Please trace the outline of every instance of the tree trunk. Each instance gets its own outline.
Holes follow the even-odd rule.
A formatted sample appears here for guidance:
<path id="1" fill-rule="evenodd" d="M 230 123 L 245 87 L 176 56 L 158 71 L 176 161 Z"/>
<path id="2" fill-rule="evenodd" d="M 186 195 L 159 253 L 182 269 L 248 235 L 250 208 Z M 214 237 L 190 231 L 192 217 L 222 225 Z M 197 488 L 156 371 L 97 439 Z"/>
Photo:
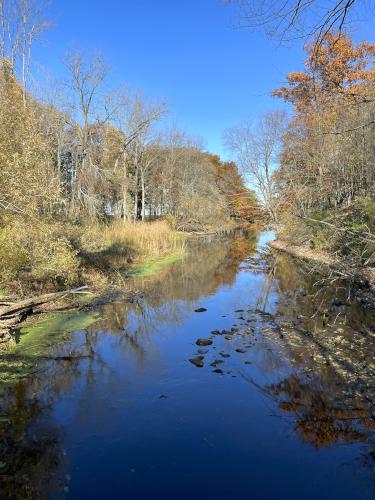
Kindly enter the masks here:
<path id="1" fill-rule="evenodd" d="M 141 171 L 141 218 L 143 222 L 145 219 L 145 189 L 144 174 L 142 170 Z"/>

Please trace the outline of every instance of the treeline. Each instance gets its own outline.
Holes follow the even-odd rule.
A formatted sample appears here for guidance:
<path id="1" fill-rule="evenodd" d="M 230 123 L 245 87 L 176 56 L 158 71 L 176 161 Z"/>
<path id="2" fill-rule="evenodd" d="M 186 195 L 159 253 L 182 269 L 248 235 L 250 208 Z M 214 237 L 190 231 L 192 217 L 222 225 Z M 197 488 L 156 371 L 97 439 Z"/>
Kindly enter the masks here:
<path id="1" fill-rule="evenodd" d="M 106 70 L 100 58 L 96 57 L 86 62 L 79 53 L 69 54 L 65 60 L 69 73 L 68 85 L 71 101 L 65 101 L 63 108 L 37 101 L 28 93 L 23 101 L 23 91 L 9 61 L 3 60 L 0 77 L 1 95 L 2 152 L 8 167 L 3 169 L 4 178 L 2 184 L 6 189 L 1 198 L 2 209 L 13 214 L 36 210 L 38 216 L 49 212 L 57 217 L 64 216 L 76 221 L 95 221 L 108 219 L 137 220 L 165 216 L 175 216 L 178 226 L 206 227 L 234 216 L 248 215 L 245 210 L 250 199 L 242 196 L 243 206 L 230 195 L 247 192 L 235 164 L 222 162 L 219 158 L 203 151 L 196 142 L 181 132 L 173 130 L 159 131 L 158 124 L 165 110 L 162 104 L 149 104 L 138 94 L 131 96 L 119 91 L 106 94 L 103 90 Z"/>
<path id="2" fill-rule="evenodd" d="M 255 195 L 246 188 L 235 164 L 224 162 L 204 150 L 198 141 L 175 129 L 163 129 L 163 120 L 167 111 L 164 103 L 147 101 L 141 94 L 124 87 L 110 88 L 109 68 L 98 53 L 88 57 L 78 52 L 70 52 L 64 57 L 65 78 L 58 82 L 38 83 L 31 92 L 30 66 L 33 45 L 48 26 L 41 3 L 33 0 L 0 0 L 0 51 L 2 60 L 0 70 L 0 281 L 14 280 L 21 289 L 25 282 L 34 285 L 47 282 L 60 286 L 90 280 L 95 267 L 106 267 L 114 255 L 117 271 L 126 263 L 167 253 L 179 249 L 173 230 L 204 231 L 223 228 L 234 219 L 253 220 L 256 209 Z M 144 230 L 136 226 L 137 221 L 154 220 L 163 219 Z"/>
<path id="3" fill-rule="evenodd" d="M 293 106 L 294 114 L 284 135 L 281 148 L 280 167 L 275 173 L 281 220 L 286 224 L 285 235 L 297 242 L 308 242 L 312 247 L 348 255 L 368 264 L 373 262 L 375 249 L 375 145 L 374 141 L 375 127 L 375 44 L 364 42 L 356 44 L 347 36 L 341 33 L 328 33 L 321 43 L 315 43 L 306 48 L 308 56 L 305 65 L 305 71 L 292 73 L 287 76 L 287 83 L 274 92 L 275 96 L 283 99 Z"/>
<path id="4" fill-rule="evenodd" d="M 312 43 L 306 46 L 307 57 L 304 71 L 294 72 L 287 76 L 287 82 L 273 92 L 274 97 L 284 100 L 292 109 L 292 114 L 282 109 L 268 112 L 256 119 L 247 120 L 226 132 L 226 143 L 235 154 L 241 169 L 256 188 L 260 200 L 270 219 L 279 225 L 279 234 L 294 244 L 300 244 L 348 257 L 357 265 L 371 265 L 375 263 L 375 143 L 375 44 L 366 42 L 356 44 L 349 36 L 328 30 L 322 39 L 318 34 Z"/>

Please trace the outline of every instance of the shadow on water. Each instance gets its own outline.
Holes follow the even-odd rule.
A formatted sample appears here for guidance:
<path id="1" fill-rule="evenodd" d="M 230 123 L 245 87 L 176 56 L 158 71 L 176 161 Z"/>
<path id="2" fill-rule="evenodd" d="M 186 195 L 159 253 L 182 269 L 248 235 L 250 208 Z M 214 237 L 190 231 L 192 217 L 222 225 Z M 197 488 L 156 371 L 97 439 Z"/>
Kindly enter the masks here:
<path id="1" fill-rule="evenodd" d="M 263 245 L 273 235 L 241 232 L 191 241 L 185 258 L 161 269 L 159 275 L 133 278 L 133 287 L 145 290 L 145 297 L 133 303 L 112 302 L 97 309 L 98 320 L 64 336 L 63 342 L 51 348 L 41 370 L 12 387 L 4 387 L 0 395 L 0 474 L 1 498 L 37 499 L 42 498 L 173 498 L 315 498 L 319 493 L 331 498 L 374 498 L 374 438 L 375 392 L 374 387 L 375 317 L 372 311 L 363 309 L 345 282 L 324 280 L 310 268 L 285 255 L 271 255 Z M 197 338 L 207 339 L 207 347 L 196 346 Z M 188 360 L 200 358 L 196 366 Z M 17 355 L 29 356 L 21 350 Z"/>

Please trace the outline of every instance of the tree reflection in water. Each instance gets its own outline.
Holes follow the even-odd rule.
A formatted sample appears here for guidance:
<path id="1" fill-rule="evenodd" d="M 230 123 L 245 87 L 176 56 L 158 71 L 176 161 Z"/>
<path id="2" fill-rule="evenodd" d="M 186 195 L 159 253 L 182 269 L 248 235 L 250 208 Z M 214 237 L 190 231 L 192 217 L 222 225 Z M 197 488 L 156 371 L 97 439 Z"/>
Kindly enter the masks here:
<path id="1" fill-rule="evenodd" d="M 170 324 L 177 330 L 186 323 L 195 307 L 203 297 L 214 296 L 225 285 L 234 285 L 239 272 L 260 277 L 258 294 L 246 325 L 252 325 L 258 337 L 252 348 L 254 368 L 273 379 L 272 383 L 257 382 L 257 387 L 276 403 L 282 415 L 291 417 L 298 434 L 304 442 L 313 447 L 327 447 L 341 442 L 372 441 L 374 428 L 374 334 L 375 326 L 374 315 L 366 311 L 357 303 L 347 303 L 348 291 L 343 282 L 316 286 L 319 277 L 309 269 L 286 256 L 280 255 L 274 258 L 256 253 L 257 234 L 239 234 L 220 238 L 198 239 L 193 242 L 185 259 L 165 267 L 158 276 L 133 278 L 132 286 L 145 292 L 143 298 L 133 303 L 115 301 L 100 307 L 100 320 L 84 330 L 75 333 L 68 342 L 54 350 L 54 354 L 74 353 L 88 356 L 82 360 L 47 363 L 44 370 L 3 393 L 0 403 L 0 453 L 0 483 L 2 498 L 45 499 L 49 491 L 62 491 L 69 483 L 62 430 L 53 424 L 52 414 L 54 403 L 78 385 L 83 396 L 98 380 L 117 375 L 106 357 L 106 347 L 110 343 L 111 352 L 143 369 L 150 351 L 158 358 L 158 339 L 163 337 Z M 88 409 L 83 402 L 80 410 L 83 419 Z M 272 315 L 263 313 L 270 310 L 272 300 Z M 232 357 L 226 363 L 235 363 Z M 247 290 L 240 291 L 246 296 Z"/>
<path id="2" fill-rule="evenodd" d="M 278 353 L 286 358 L 290 364 L 291 372 L 287 377 L 273 384 L 263 387 L 264 392 L 277 401 L 280 410 L 293 416 L 295 429 L 303 441 L 316 448 L 330 446 L 336 443 L 361 441 L 370 443 L 370 454 L 375 441 L 375 390 L 374 383 L 375 367 L 374 363 L 375 343 L 374 331 L 375 317 L 373 313 L 365 310 L 355 299 L 348 303 L 348 296 L 356 296 L 350 284 L 337 280 L 333 284 L 329 279 L 324 286 L 320 276 L 310 266 L 285 255 L 277 255 L 273 262 L 261 296 L 266 303 L 272 285 L 276 284 L 278 291 L 278 301 L 276 314 L 268 323 L 275 336 L 282 334 L 283 339 L 278 345 Z"/>
<path id="3" fill-rule="evenodd" d="M 369 437 L 369 432 L 375 429 L 374 415 L 368 405 L 359 396 L 346 397 L 336 384 L 329 392 L 328 384 L 322 383 L 322 379 L 315 377 L 299 377 L 295 372 L 287 378 L 276 384 L 272 385 L 268 388 L 269 394 L 278 400 L 280 410 L 293 414 L 295 418 L 295 428 L 301 437 L 303 441 L 315 447 L 326 447 L 340 441 L 348 442 L 359 441 L 367 441 Z"/>
<path id="4" fill-rule="evenodd" d="M 4 388 L 0 396 L 0 483 L 1 499 L 45 499 L 51 492 L 55 499 L 58 492 L 68 488 L 69 480 L 65 473 L 66 461 L 61 430 L 52 424 L 51 411 L 55 401 L 77 383 L 81 385 L 83 391 L 110 370 L 102 356 L 100 346 L 104 332 L 112 335 L 117 349 L 134 356 L 138 363 L 142 363 L 146 349 L 151 348 L 154 335 L 161 335 L 164 323 L 172 323 L 178 326 L 186 320 L 198 300 L 204 296 L 213 295 L 221 285 L 234 283 L 240 264 L 245 256 L 255 252 L 256 234 L 246 235 L 241 233 L 227 237 L 198 240 L 190 245 L 189 253 L 184 259 L 167 267 L 158 275 L 145 278 L 134 278 L 133 287 L 145 290 L 144 299 L 136 304 L 115 302 L 101 306 L 101 320 L 73 336 L 71 341 L 53 350 L 54 355 L 67 353 L 84 354 L 89 357 L 82 361 L 46 362 L 43 371 L 9 389 Z"/>

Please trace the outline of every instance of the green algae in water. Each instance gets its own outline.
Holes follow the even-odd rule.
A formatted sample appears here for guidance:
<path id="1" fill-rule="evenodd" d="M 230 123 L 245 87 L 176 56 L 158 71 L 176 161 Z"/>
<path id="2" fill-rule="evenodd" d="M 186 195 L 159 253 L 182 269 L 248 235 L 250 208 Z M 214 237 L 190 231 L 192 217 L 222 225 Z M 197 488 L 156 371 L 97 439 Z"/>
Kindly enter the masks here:
<path id="1" fill-rule="evenodd" d="M 165 266 L 173 263 L 181 259 L 186 256 L 187 252 L 185 250 L 181 250 L 161 259 L 149 261 L 145 263 L 139 264 L 132 266 L 132 271 L 130 272 L 130 276 L 134 276 L 145 277 L 150 276 L 156 274 Z"/>
<path id="2" fill-rule="evenodd" d="M 41 361 L 44 361 L 43 356 L 47 356 L 51 350 L 69 340 L 73 332 L 84 329 L 94 323 L 98 319 L 98 315 L 92 312 L 64 312 L 47 314 L 36 320 L 34 319 L 18 330 L 16 337 L 16 343 L 10 347 L 7 351 L 0 355 L 0 385 L 11 385 L 17 383 L 23 378 L 38 371 Z"/>
<path id="3" fill-rule="evenodd" d="M 69 312 L 53 313 L 47 315 L 35 322 L 26 325 L 19 330 L 18 343 L 11 349 L 11 353 L 30 356 L 36 356 L 45 355 L 52 348 L 60 344 L 69 339 L 71 333 L 75 331 L 85 329 L 98 319 L 98 315 L 94 313 L 81 311 L 73 313 Z"/>

